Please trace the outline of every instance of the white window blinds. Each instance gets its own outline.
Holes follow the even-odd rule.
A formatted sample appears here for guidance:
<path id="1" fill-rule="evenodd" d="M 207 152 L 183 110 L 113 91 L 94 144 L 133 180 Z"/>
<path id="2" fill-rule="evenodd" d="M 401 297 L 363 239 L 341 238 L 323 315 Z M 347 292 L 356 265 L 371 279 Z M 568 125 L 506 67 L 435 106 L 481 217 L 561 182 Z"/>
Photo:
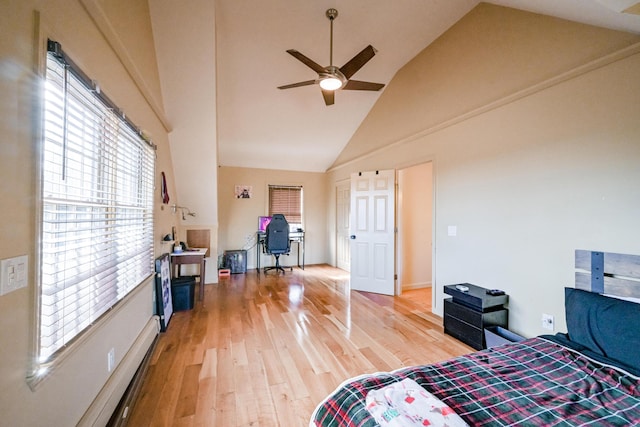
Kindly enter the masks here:
<path id="1" fill-rule="evenodd" d="M 296 224 L 302 224 L 302 186 L 287 186 L 269 185 L 269 215 L 278 214 L 283 214 L 289 223 Z"/>
<path id="2" fill-rule="evenodd" d="M 41 217 L 39 359 L 42 363 L 68 344 L 153 272 L 153 211 L 154 151 L 100 93 L 87 85 L 83 74 L 65 62 L 60 52 L 48 53 L 44 97 L 44 132 L 42 174 L 42 213 Z"/>

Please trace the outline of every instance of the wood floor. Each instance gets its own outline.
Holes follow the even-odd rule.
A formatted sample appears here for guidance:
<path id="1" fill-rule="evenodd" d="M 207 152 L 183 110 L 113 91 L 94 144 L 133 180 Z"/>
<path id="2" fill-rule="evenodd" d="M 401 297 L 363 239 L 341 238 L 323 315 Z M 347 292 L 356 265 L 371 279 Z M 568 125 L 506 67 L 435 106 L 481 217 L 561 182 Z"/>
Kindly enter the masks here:
<path id="1" fill-rule="evenodd" d="M 127 416 L 129 426 L 307 426 L 311 414 L 318 402 L 348 378 L 366 373 L 393 370 L 404 366 L 436 362 L 474 350 L 443 333 L 441 318 L 432 314 L 430 290 L 406 291 L 401 298 L 349 291 L 347 272 L 327 266 L 308 266 L 305 270 L 295 269 L 285 275 L 248 273 L 222 278 L 218 284 L 205 286 L 205 297 L 193 310 L 177 312 L 171 320 L 167 332 L 161 334 L 140 392 Z"/>

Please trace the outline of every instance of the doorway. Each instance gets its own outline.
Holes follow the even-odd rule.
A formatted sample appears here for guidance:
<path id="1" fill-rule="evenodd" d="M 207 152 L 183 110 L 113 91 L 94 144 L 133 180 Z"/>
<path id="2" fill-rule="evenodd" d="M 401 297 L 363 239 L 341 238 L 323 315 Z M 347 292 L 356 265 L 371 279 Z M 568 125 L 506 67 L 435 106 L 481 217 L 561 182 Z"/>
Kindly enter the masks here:
<path id="1" fill-rule="evenodd" d="M 396 260 L 397 283 L 396 281 L 396 295 L 401 295 L 403 291 L 424 290 L 413 294 L 431 297 L 427 298 L 432 302 L 433 254 L 433 162 L 429 161 L 424 163 L 397 170 L 396 219 L 397 223 Z M 337 266 L 347 271 L 351 269 L 349 244 L 350 228 L 350 181 L 346 180 L 336 183 L 336 250 Z"/>
<path id="2" fill-rule="evenodd" d="M 398 186 L 397 201 L 397 224 L 398 228 L 397 243 L 397 272 L 398 276 L 397 291 L 399 295 L 404 291 L 427 288 L 431 288 L 433 273 L 432 265 L 433 253 L 433 165 L 431 161 L 398 170 L 397 177 Z"/>

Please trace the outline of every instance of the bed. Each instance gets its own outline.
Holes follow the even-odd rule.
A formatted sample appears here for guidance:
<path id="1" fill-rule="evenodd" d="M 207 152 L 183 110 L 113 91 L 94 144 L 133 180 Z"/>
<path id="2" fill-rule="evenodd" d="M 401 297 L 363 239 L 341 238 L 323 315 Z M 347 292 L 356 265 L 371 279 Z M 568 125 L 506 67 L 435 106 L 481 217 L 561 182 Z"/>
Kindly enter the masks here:
<path id="1" fill-rule="evenodd" d="M 615 426 L 640 425 L 640 303 L 640 256 L 577 250 L 576 255 L 576 287 L 565 289 L 565 304 L 568 333 L 541 336 L 480 351 L 435 364 L 409 367 L 392 372 L 365 375 L 346 381 L 318 405 L 311 417 L 310 427 L 346 426 L 465 425 L 501 426 L 510 425 L 533 426 L 574 426 L 578 425 Z"/>

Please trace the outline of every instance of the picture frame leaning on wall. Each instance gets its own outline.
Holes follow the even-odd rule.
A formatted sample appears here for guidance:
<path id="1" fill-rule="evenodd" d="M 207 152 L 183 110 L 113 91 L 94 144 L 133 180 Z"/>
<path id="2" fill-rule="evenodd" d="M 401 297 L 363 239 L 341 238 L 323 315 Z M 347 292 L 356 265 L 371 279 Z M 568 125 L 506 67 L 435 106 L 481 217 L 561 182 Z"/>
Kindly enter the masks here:
<path id="1" fill-rule="evenodd" d="M 154 294 L 155 304 L 154 306 L 155 314 L 159 316 L 160 320 L 160 328 L 161 332 L 165 332 L 168 326 L 173 313 L 173 306 L 171 290 L 171 278 L 170 257 L 168 253 L 162 255 L 155 260 L 155 290 Z"/>

